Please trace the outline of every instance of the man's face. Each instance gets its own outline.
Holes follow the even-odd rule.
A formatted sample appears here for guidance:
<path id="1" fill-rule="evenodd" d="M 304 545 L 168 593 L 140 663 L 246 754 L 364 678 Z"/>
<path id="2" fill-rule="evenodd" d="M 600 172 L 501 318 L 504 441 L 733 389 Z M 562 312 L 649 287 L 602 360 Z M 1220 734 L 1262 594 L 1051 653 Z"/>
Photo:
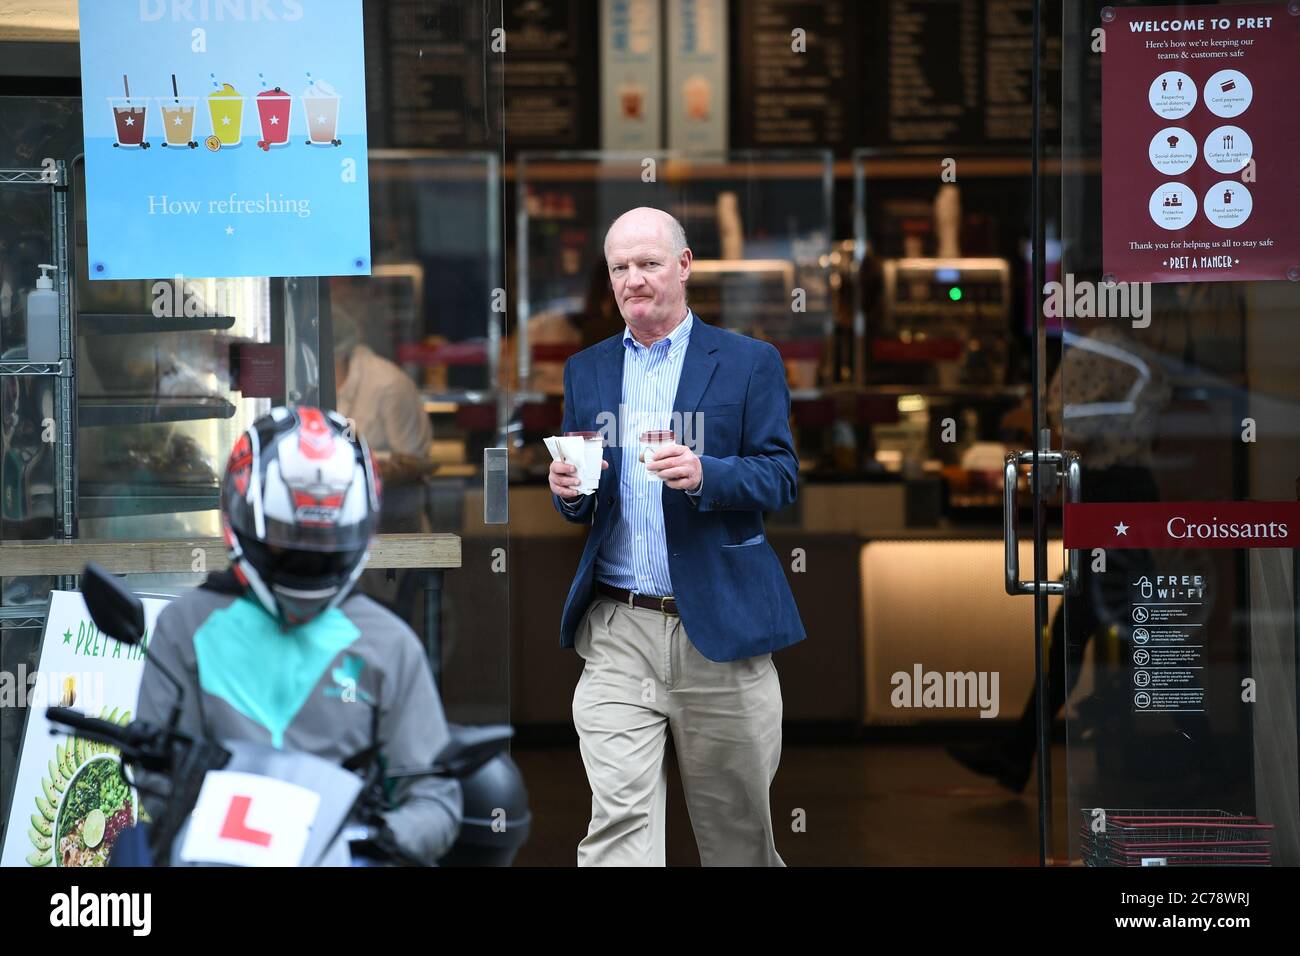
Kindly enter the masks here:
<path id="1" fill-rule="evenodd" d="M 691 253 L 686 249 L 680 257 L 675 257 L 666 231 L 655 221 L 646 222 L 632 220 L 618 225 L 609 237 L 607 263 L 614 296 L 624 320 L 635 329 L 649 328 L 678 321 L 685 312 L 684 284 L 690 273 Z"/>

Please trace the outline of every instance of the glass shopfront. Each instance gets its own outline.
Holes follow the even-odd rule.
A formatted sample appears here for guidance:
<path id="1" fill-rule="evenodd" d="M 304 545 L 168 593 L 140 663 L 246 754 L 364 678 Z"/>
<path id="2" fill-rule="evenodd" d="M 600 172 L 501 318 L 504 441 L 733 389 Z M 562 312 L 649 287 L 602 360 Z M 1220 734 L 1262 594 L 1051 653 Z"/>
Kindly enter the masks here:
<path id="1" fill-rule="evenodd" d="M 563 433 L 566 362 L 625 329 L 603 252 L 607 227 L 628 208 L 658 206 L 681 221 L 694 257 L 687 300 L 698 321 L 772 344 L 783 364 L 800 479 L 796 504 L 764 515 L 767 539 L 785 571 L 809 639 L 778 653 L 785 744 L 770 795 L 777 847 L 788 865 L 1175 865 L 1300 862 L 1296 692 L 1297 374 L 1291 363 L 1300 261 L 1294 224 L 1296 123 L 1273 89 L 1295 81 L 1295 3 L 1104 4 L 1097 0 L 730 0 L 357 0 L 362 28 L 370 261 L 350 274 L 98 278 L 83 111 L 108 109 L 83 97 L 76 3 L 53 0 L 0 28 L 0 667 L 13 683 L 38 669 L 53 592 L 77 591 L 85 562 L 99 562 L 143 595 L 177 596 L 226 564 L 217 489 L 234 441 L 273 405 L 322 405 L 353 419 L 380 461 L 385 509 L 361 590 L 404 619 L 421 641 L 451 722 L 510 725 L 533 819 L 517 863 L 569 867 L 590 820 L 591 795 L 574 726 L 574 691 L 585 661 L 559 644 L 561 615 L 588 532 L 555 511 L 545 438 Z M 21 694 L 0 707 L 0 823 L 32 813 L 18 766 L 33 706 Z M 140 164 L 221 157 L 218 102 L 180 136 L 158 120 Z M 667 863 L 699 863 L 676 766 L 669 767 Z M 329 131 L 307 118 L 284 148 L 336 150 L 342 113 Z M 1138 34 L 1206 53 L 1169 70 Z M 271 123 L 238 147 L 275 157 Z M 54 299 L 40 299 L 40 265 L 52 265 Z M 32 316 L 50 304 L 58 327 L 55 340 Z M 1186 242 L 1144 260 L 1145 242 Z M 1210 54 L 1248 49 L 1232 66 Z"/>

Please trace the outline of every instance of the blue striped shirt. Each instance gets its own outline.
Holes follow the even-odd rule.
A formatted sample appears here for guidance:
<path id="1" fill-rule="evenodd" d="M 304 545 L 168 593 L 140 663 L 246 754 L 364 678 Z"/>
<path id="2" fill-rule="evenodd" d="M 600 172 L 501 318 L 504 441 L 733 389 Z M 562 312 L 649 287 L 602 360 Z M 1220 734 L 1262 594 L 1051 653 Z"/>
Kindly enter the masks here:
<path id="1" fill-rule="evenodd" d="M 633 337 L 629 328 L 625 329 L 622 398 L 618 427 L 621 452 L 620 475 L 620 507 L 596 558 L 595 579 L 637 593 L 665 596 L 673 594 L 669 570 L 662 504 L 663 482 L 651 480 L 647 469 L 638 459 L 640 434 L 644 431 L 673 428 L 672 413 L 694 317 L 689 310 L 684 320 L 671 334 L 647 348 Z"/>

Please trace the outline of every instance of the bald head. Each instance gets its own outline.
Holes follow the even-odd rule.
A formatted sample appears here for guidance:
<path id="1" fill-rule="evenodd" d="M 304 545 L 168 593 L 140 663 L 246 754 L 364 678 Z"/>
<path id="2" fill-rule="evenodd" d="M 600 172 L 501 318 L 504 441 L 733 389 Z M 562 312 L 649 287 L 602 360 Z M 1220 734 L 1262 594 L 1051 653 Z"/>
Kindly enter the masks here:
<path id="1" fill-rule="evenodd" d="M 679 257 L 688 248 L 685 230 L 679 221 L 665 211 L 652 207 L 638 207 L 621 214 L 607 229 L 604 242 L 604 252 L 608 260 L 611 239 L 615 234 L 630 231 L 643 234 L 649 232 L 661 231 L 674 257 Z"/>
<path id="2" fill-rule="evenodd" d="M 691 272 L 692 254 L 687 244 L 684 229 L 676 219 L 664 211 L 650 207 L 638 207 L 619 216 L 607 230 L 604 249 L 612 289 L 620 311 L 635 337 L 645 345 L 665 336 L 682 321 L 686 314 L 686 284 Z"/>

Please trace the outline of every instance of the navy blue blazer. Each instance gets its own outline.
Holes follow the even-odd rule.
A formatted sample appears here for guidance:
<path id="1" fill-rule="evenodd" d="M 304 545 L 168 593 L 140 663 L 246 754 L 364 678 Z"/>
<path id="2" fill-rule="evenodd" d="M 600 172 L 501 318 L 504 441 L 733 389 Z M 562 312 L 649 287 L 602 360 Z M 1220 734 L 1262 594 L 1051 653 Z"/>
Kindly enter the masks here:
<path id="1" fill-rule="evenodd" d="M 717 662 L 741 659 L 778 650 L 804 639 L 806 635 L 780 560 L 764 536 L 763 512 L 779 510 L 795 502 L 799 471 L 789 425 L 789 392 L 780 355 L 773 345 L 703 323 L 695 318 L 673 407 L 680 415 L 679 442 L 697 442 L 703 470 L 702 495 L 694 497 L 663 485 L 662 498 L 669 568 L 678 609 L 688 637 L 704 657 Z M 570 647 L 594 595 L 595 558 L 620 503 L 621 450 L 614 446 L 625 423 L 616 420 L 621 400 L 625 346 L 621 332 L 568 358 L 564 371 L 564 431 L 605 431 L 608 468 L 603 470 L 598 491 L 583 497 L 575 512 L 569 513 L 553 495 L 555 507 L 567 520 L 592 526 L 561 617 L 561 646 Z"/>

